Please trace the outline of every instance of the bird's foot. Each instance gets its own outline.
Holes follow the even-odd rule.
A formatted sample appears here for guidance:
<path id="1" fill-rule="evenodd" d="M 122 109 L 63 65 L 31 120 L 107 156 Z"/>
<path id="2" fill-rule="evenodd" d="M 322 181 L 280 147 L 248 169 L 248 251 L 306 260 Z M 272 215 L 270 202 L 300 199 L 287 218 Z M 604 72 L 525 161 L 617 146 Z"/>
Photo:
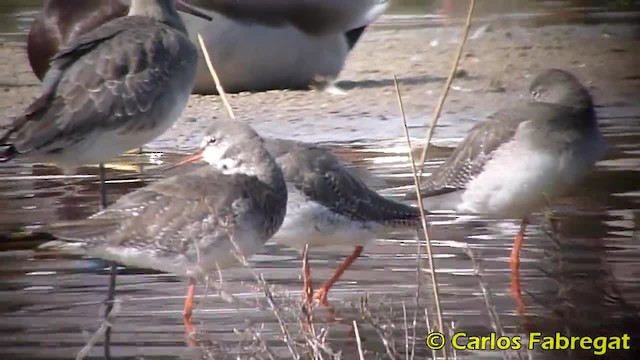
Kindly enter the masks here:
<path id="1" fill-rule="evenodd" d="M 328 291 L 326 288 L 322 287 L 318 289 L 313 293 L 313 300 L 318 302 L 318 304 L 323 305 L 321 306 L 328 307 L 329 306 L 328 301 Z"/>
<path id="2" fill-rule="evenodd" d="M 332 83 L 333 84 L 331 84 L 324 88 L 324 91 L 329 94 L 335 96 L 344 96 L 348 94 L 347 91 Z"/>

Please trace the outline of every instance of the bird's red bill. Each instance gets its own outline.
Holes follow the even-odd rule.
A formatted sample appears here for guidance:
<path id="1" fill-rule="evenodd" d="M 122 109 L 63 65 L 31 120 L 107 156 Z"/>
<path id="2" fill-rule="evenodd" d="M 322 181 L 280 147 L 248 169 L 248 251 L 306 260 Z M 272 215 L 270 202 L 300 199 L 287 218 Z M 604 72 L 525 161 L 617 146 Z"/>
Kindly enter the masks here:
<path id="1" fill-rule="evenodd" d="M 203 159 L 203 150 L 201 149 L 186 157 L 180 161 L 174 164 L 169 166 L 162 171 L 165 171 L 172 170 L 182 165 L 192 163 L 199 161 Z"/>

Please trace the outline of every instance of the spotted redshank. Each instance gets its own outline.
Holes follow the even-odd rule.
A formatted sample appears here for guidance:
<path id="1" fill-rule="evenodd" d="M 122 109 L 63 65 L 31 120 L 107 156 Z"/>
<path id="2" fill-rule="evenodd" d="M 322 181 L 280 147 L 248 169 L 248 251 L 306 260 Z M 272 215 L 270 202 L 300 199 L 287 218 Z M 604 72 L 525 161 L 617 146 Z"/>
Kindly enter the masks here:
<path id="1" fill-rule="evenodd" d="M 262 138 L 255 133 L 252 128 L 239 122 L 217 121 L 208 129 L 199 152 L 182 162 L 190 162 L 203 159 L 210 165 L 198 167 L 191 171 L 162 180 L 123 196 L 117 202 L 87 219 L 52 225 L 48 230 L 58 239 L 44 244 L 40 247 L 116 261 L 125 265 L 158 270 L 188 277 L 189 283 L 184 309 L 184 321 L 187 332 L 192 333 L 191 317 L 196 281 L 217 270 L 235 264 L 239 260 L 233 253 L 248 257 L 261 249 L 266 241 L 278 230 L 285 216 L 287 200 L 287 188 L 280 169 L 264 147 Z"/>
<path id="2" fill-rule="evenodd" d="M 360 255 L 365 245 L 395 227 L 406 226 L 419 226 L 419 213 L 417 209 L 385 198 L 369 188 L 342 165 L 329 149 L 295 141 L 278 139 L 265 139 L 265 146 L 281 168 L 284 174 L 289 194 L 286 217 L 282 226 L 271 241 L 300 250 L 307 245 L 311 248 L 343 248 L 347 246 L 354 248 L 352 254 L 340 265 L 332 276 L 311 296 L 311 281 L 308 269 L 304 272 L 305 288 L 302 294 L 306 296 L 307 301 L 318 300 L 320 304 L 327 305 L 328 292 L 339 278 Z"/>
<path id="3" fill-rule="evenodd" d="M 511 292 L 522 307 L 519 274 L 519 256 L 528 220 L 530 214 L 546 205 L 548 201 L 560 196 L 583 179 L 604 154 L 606 146 L 598 126 L 591 96 L 586 88 L 569 72 L 552 68 L 535 77 L 530 86 L 531 101 L 501 110 L 475 126 L 447 160 L 424 181 L 422 191 L 424 207 L 430 210 L 445 209 L 461 213 L 482 214 L 500 218 L 513 218 L 522 219 L 520 230 L 515 238 L 510 259 L 512 277 Z M 408 193 L 407 198 L 415 199 L 415 193 Z"/>
<path id="4" fill-rule="evenodd" d="M 104 168 L 101 164 L 131 149 L 138 148 L 157 137 L 172 125 L 184 109 L 195 80 L 198 55 L 195 45 L 189 40 L 187 32 L 176 10 L 176 2 L 195 15 L 207 17 L 176 0 L 132 0 L 128 16 L 115 19 L 77 37 L 65 44 L 51 60 L 38 97 L 0 138 L 0 162 L 27 155 L 32 161 L 52 162 L 69 172 L 84 164 L 100 164 L 101 206 L 107 206 Z M 107 311 L 114 292 L 116 267 L 112 265 Z M 92 8 L 87 3 L 80 8 Z"/>
<path id="5" fill-rule="evenodd" d="M 177 13 L 174 0 L 133 0 L 128 16 L 115 19 L 71 41 L 54 56 L 42 86 L 42 93 L 13 124 L 12 128 L 0 138 L 0 160 L 5 161 L 24 154 L 36 161 L 54 162 L 63 169 L 72 170 L 84 164 L 102 163 L 154 139 L 171 126 L 185 107 L 194 82 L 198 56 L 195 45 L 189 40 L 185 27 Z"/>
<path id="6" fill-rule="evenodd" d="M 326 17 L 322 19 L 335 26 L 317 34 L 308 34 L 289 23 L 273 26 L 261 24 L 259 20 L 270 21 L 269 12 L 258 18 L 256 24 L 237 21 L 213 12 L 205 12 L 215 20 L 210 21 L 187 14 L 180 14 L 193 41 L 197 42 L 196 35 L 201 34 L 211 55 L 225 92 L 258 91 L 274 89 L 320 87 L 331 85 L 344 66 L 347 56 L 369 23 L 377 19 L 388 8 L 388 1 L 366 2 L 345 15 L 351 16 L 350 21 L 337 19 L 345 24 L 341 27 L 335 27 L 336 17 Z M 109 21 L 127 14 L 128 6 L 120 0 L 46 0 L 42 11 L 33 21 L 27 41 L 27 51 L 32 69 L 41 80 L 49 67 L 49 61 L 63 45 L 81 35 Z M 193 92 L 200 94 L 217 93 L 204 59 L 201 55 Z M 322 10 L 340 12 L 344 8 L 352 8 L 345 2 L 335 2 L 331 4 L 316 3 Z M 285 15 L 277 12 L 271 18 Z M 296 6 L 292 0 L 289 6 Z M 182 10 L 178 2 L 177 9 Z"/>

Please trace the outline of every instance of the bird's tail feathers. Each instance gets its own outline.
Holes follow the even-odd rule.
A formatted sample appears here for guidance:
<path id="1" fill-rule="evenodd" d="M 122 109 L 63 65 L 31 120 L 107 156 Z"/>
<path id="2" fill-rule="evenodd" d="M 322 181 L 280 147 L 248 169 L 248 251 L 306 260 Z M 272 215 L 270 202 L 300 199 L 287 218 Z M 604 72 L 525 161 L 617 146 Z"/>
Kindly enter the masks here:
<path id="1" fill-rule="evenodd" d="M 0 162 L 6 162 L 14 158 L 18 153 L 15 147 L 11 144 L 0 144 Z"/>
<path id="2" fill-rule="evenodd" d="M 69 254 L 81 255 L 85 254 L 85 248 L 86 244 L 79 242 L 71 242 L 58 240 L 54 240 L 42 244 L 38 246 L 37 251 L 50 251 L 61 252 Z"/>

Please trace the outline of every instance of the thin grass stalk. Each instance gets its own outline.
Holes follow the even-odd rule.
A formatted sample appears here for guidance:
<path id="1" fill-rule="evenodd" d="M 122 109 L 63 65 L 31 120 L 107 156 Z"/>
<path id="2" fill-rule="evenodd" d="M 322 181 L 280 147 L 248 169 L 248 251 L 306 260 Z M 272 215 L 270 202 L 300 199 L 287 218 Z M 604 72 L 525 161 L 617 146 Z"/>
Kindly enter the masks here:
<path id="1" fill-rule="evenodd" d="M 405 339 L 405 359 L 409 359 L 409 342 L 408 323 L 407 318 L 406 305 L 405 301 L 402 302 L 403 316 L 404 325 Z"/>
<path id="2" fill-rule="evenodd" d="M 431 332 L 432 328 L 430 322 L 430 317 L 428 307 L 427 305 L 424 309 L 425 320 L 428 332 Z M 437 354 L 436 350 L 433 349 L 431 350 L 432 354 L 432 359 L 436 360 L 437 358 Z"/>
<path id="3" fill-rule="evenodd" d="M 362 299 L 361 297 L 360 306 L 361 316 L 371 325 L 384 345 L 387 355 L 391 360 L 399 360 L 399 355 L 396 350 L 394 341 L 392 337 L 387 335 L 377 319 L 374 317 L 369 308 L 368 301 L 368 295 L 366 294 Z"/>
<path id="4" fill-rule="evenodd" d="M 359 358 L 361 360 L 365 360 L 362 348 L 362 344 L 360 336 L 359 331 L 356 320 L 353 320 L 353 326 L 357 344 L 358 348 Z"/>
<path id="5" fill-rule="evenodd" d="M 219 95 L 230 118 L 236 120 L 234 113 L 230 104 L 227 100 L 226 95 L 218 76 L 212 63 L 207 49 L 203 39 L 200 33 L 197 34 L 199 43 L 205 59 L 206 64 L 213 79 L 217 90 Z"/>
<path id="6" fill-rule="evenodd" d="M 419 234 L 419 230 L 416 229 L 417 240 L 416 275 L 416 294 L 414 299 L 415 303 L 414 304 L 415 308 L 414 311 L 412 335 L 413 340 L 412 344 L 411 353 L 409 360 L 413 360 L 415 355 L 416 335 L 417 322 L 419 305 L 420 305 L 421 280 L 423 271 L 422 270 L 422 247 L 420 243 Z"/>
<path id="7" fill-rule="evenodd" d="M 449 339 L 452 339 L 455 333 L 456 333 L 455 328 L 455 324 L 453 320 L 452 320 L 448 330 L 449 332 Z M 453 360 L 457 360 L 457 352 L 456 348 L 452 346 Z"/>
<path id="8" fill-rule="evenodd" d="M 394 83 L 396 91 L 398 103 L 400 110 L 406 139 L 409 150 L 408 152 L 412 168 L 414 183 L 418 201 L 418 208 L 420 213 L 421 223 L 425 240 L 429 265 L 431 272 L 432 287 L 433 287 L 439 331 L 444 331 L 443 319 L 439 293 L 439 289 L 434 261 L 433 257 L 431 241 L 426 220 L 425 211 L 421 199 L 422 199 L 421 195 L 420 184 L 413 155 L 411 151 L 411 141 L 407 124 L 406 116 L 403 105 L 401 93 L 399 88 L 396 76 L 394 74 Z M 442 348 L 445 359 L 448 359 L 446 346 Z"/>
<path id="9" fill-rule="evenodd" d="M 237 260 L 247 269 L 254 279 L 263 293 L 272 312 L 276 318 L 283 336 L 283 340 L 286 344 L 292 358 L 292 359 L 297 360 L 301 359 L 300 355 L 297 351 L 294 340 L 282 315 L 281 310 L 278 306 L 273 296 L 273 294 L 268 284 L 264 278 L 263 274 L 258 274 L 248 262 L 237 243 L 233 239 L 232 234 L 229 234 L 229 238 L 235 250 L 234 254 Z"/>
<path id="10" fill-rule="evenodd" d="M 470 258 L 471 259 L 474 272 L 474 276 L 478 279 L 483 295 L 484 302 L 491 320 L 493 329 L 501 336 L 505 336 L 504 330 L 500 322 L 496 309 L 491 300 L 492 298 L 492 294 L 489 288 L 485 282 L 481 274 L 481 269 L 469 245 L 466 245 L 465 251 Z"/>
<path id="11" fill-rule="evenodd" d="M 485 282 L 481 274 L 481 269 L 469 245 L 466 245 L 465 251 L 470 258 L 472 262 L 474 272 L 474 276 L 478 279 L 482 292 L 484 301 L 494 330 L 497 333 L 501 336 L 505 335 L 504 329 L 502 326 L 494 304 L 491 302 L 492 294 L 489 288 Z M 508 351 L 502 352 L 503 359 L 508 359 Z"/>
<path id="12" fill-rule="evenodd" d="M 425 144 L 422 150 L 419 165 L 420 172 L 419 173 L 422 177 L 422 171 L 425 162 L 428 148 L 431 141 L 436 124 L 439 118 L 451 86 L 452 81 L 455 76 L 465 43 L 468 37 L 472 18 L 475 6 L 475 0 L 470 0 L 468 12 L 465 27 L 463 32 L 463 36 L 456 52 L 455 57 L 442 93 L 437 106 L 433 114 L 431 124 L 427 130 Z"/>

